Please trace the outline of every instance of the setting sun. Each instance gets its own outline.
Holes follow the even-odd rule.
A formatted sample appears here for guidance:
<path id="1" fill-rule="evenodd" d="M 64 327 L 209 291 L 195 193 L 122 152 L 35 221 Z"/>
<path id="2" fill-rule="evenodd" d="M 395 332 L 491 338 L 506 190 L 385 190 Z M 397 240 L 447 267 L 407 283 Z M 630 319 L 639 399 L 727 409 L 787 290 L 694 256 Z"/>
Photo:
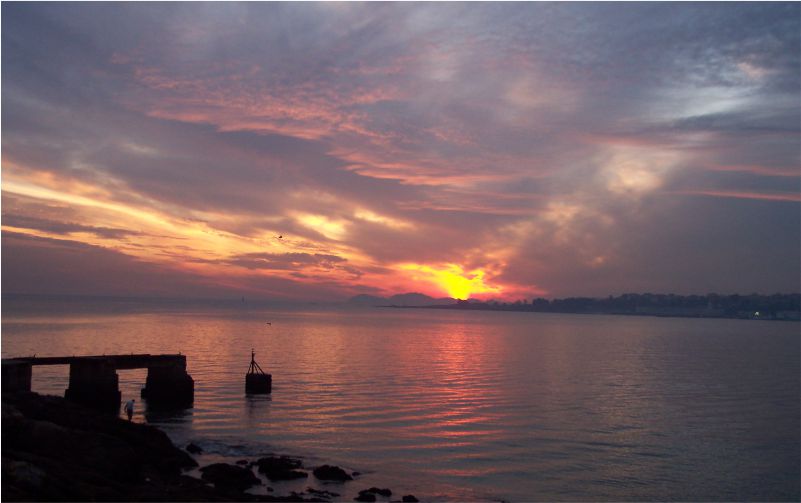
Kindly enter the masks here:
<path id="1" fill-rule="evenodd" d="M 484 281 L 485 273 L 481 268 L 466 272 L 461 266 L 454 264 L 448 264 L 441 268 L 417 264 L 403 264 L 400 269 L 409 272 L 416 281 L 424 281 L 432 283 L 448 294 L 452 298 L 464 300 L 470 298 L 472 294 L 489 293 L 500 294 L 503 290 L 499 287 L 489 286 Z"/>

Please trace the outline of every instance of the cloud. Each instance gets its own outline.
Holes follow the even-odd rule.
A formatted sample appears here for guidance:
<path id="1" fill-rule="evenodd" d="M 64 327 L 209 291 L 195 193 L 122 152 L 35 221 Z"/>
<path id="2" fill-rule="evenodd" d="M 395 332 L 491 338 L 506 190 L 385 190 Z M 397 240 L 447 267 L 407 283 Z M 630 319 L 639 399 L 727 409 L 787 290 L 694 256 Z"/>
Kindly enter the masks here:
<path id="1" fill-rule="evenodd" d="M 127 236 L 136 235 L 140 233 L 125 229 L 82 225 L 74 222 L 60 222 L 23 215 L 12 215 L 3 215 L 3 225 L 10 227 L 40 230 L 50 233 L 59 234 L 89 233 L 101 238 L 110 239 L 121 239 Z"/>
<path id="2" fill-rule="evenodd" d="M 413 276 L 402 264 L 416 264 L 425 271 L 483 271 L 482 287 L 501 297 L 641 290 L 690 289 L 694 282 L 715 291 L 792 288 L 779 271 L 794 270 L 800 231 L 797 224 L 801 66 L 801 7 L 795 4 L 403 4 L 3 4 L 3 233 L 17 233 L 6 254 L 61 257 L 80 243 L 122 268 L 130 261 L 189 276 L 171 283 L 176 294 L 195 291 L 191 276 L 203 277 L 209 292 L 243 289 L 265 296 L 345 296 L 362 290 L 391 295 L 405 289 L 442 296 L 444 287 Z M 756 206 L 765 219 L 751 223 L 769 236 L 782 236 L 781 248 L 734 232 L 736 218 L 747 218 Z M 45 246 L 38 239 L 70 238 L 70 247 Z M 662 259 L 647 261 L 631 251 L 639 247 Z M 747 261 L 760 274 L 734 274 Z M 696 242 L 714 238 L 719 248 Z M 86 290 L 102 286 L 87 279 Z"/>
<path id="3" fill-rule="evenodd" d="M 196 277 L 192 277 L 179 271 L 136 260 L 125 254 L 72 240 L 62 240 L 29 236 L 4 230 L 3 236 L 2 287 L 4 292 L 42 294 L 136 295 L 173 296 L 177 291 L 194 292 L 194 297 L 214 297 L 232 294 L 232 290 Z"/>
<path id="4" fill-rule="evenodd" d="M 329 271 L 335 269 L 345 270 L 357 276 L 362 275 L 357 269 L 348 267 L 346 259 L 335 255 L 299 253 L 272 254 L 266 253 L 251 253 L 233 256 L 225 261 L 229 264 L 250 269 L 255 269 L 276 271 L 295 270 L 301 268 L 306 269 L 310 266 L 319 269 Z"/>

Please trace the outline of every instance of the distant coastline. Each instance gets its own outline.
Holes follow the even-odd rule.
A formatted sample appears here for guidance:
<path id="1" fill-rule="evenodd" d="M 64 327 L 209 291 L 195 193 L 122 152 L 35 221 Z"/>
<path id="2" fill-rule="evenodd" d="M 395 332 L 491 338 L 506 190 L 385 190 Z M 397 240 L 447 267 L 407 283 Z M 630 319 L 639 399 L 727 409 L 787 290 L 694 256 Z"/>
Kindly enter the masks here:
<path id="1" fill-rule="evenodd" d="M 437 302 L 443 299 L 432 299 L 428 303 L 414 304 L 378 303 L 373 307 L 392 308 L 435 309 L 482 311 L 501 311 L 582 314 L 627 315 L 637 316 L 744 319 L 790 321 L 801 321 L 801 294 L 747 295 L 727 295 L 711 294 L 703 296 L 695 295 L 685 296 L 670 294 L 624 294 L 616 297 L 612 296 L 598 299 L 581 297 L 549 300 L 540 298 L 528 302 L 523 300 L 511 303 L 492 301 L 455 300 L 451 303 Z"/>
<path id="2" fill-rule="evenodd" d="M 631 293 L 601 298 L 573 297 L 558 299 L 539 298 L 509 302 L 493 300 L 461 300 L 450 298 L 435 298 L 419 293 L 406 293 L 385 297 L 363 294 L 357 295 L 344 302 L 340 300 L 295 302 L 263 299 L 219 298 L 177 298 L 24 294 L 3 292 L 2 297 L 2 310 L 4 315 L 41 312 L 44 304 L 49 314 L 85 312 L 136 312 L 167 311 L 190 308 L 199 309 L 306 309 L 310 306 L 326 309 L 357 308 L 371 307 L 555 313 L 622 315 L 668 317 L 745 319 L 791 321 L 801 321 L 801 293 L 763 295 L 759 294 L 723 294 L 691 295 Z"/>

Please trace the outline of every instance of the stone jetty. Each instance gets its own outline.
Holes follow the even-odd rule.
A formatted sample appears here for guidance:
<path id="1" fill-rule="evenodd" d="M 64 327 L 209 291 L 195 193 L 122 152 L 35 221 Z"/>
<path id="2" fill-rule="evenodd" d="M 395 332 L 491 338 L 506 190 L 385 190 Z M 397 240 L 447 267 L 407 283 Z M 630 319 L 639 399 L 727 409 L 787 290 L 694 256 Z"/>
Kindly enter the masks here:
<path id="1" fill-rule="evenodd" d="M 2 360 L 2 392 L 6 393 L 31 391 L 32 368 L 36 366 L 49 365 L 69 365 L 69 385 L 65 392 L 65 399 L 78 403 L 103 410 L 118 410 L 121 399 L 117 370 L 147 368 L 148 372 L 145 386 L 140 395 L 147 400 L 150 406 L 190 407 L 194 399 L 194 381 L 186 371 L 186 356 L 178 354 L 153 355 L 147 354 L 131 354 L 127 355 L 40 357 L 11 358 Z"/>

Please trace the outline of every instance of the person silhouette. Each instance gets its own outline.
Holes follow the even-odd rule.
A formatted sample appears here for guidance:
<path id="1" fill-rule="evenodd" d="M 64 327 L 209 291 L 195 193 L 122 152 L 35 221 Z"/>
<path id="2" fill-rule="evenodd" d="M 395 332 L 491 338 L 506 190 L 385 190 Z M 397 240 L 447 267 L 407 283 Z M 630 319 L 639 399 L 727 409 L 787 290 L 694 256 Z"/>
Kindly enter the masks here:
<path id="1" fill-rule="evenodd" d="M 135 399 L 132 399 L 125 403 L 124 410 L 127 415 L 129 422 L 130 420 L 131 422 L 133 413 Z"/>

